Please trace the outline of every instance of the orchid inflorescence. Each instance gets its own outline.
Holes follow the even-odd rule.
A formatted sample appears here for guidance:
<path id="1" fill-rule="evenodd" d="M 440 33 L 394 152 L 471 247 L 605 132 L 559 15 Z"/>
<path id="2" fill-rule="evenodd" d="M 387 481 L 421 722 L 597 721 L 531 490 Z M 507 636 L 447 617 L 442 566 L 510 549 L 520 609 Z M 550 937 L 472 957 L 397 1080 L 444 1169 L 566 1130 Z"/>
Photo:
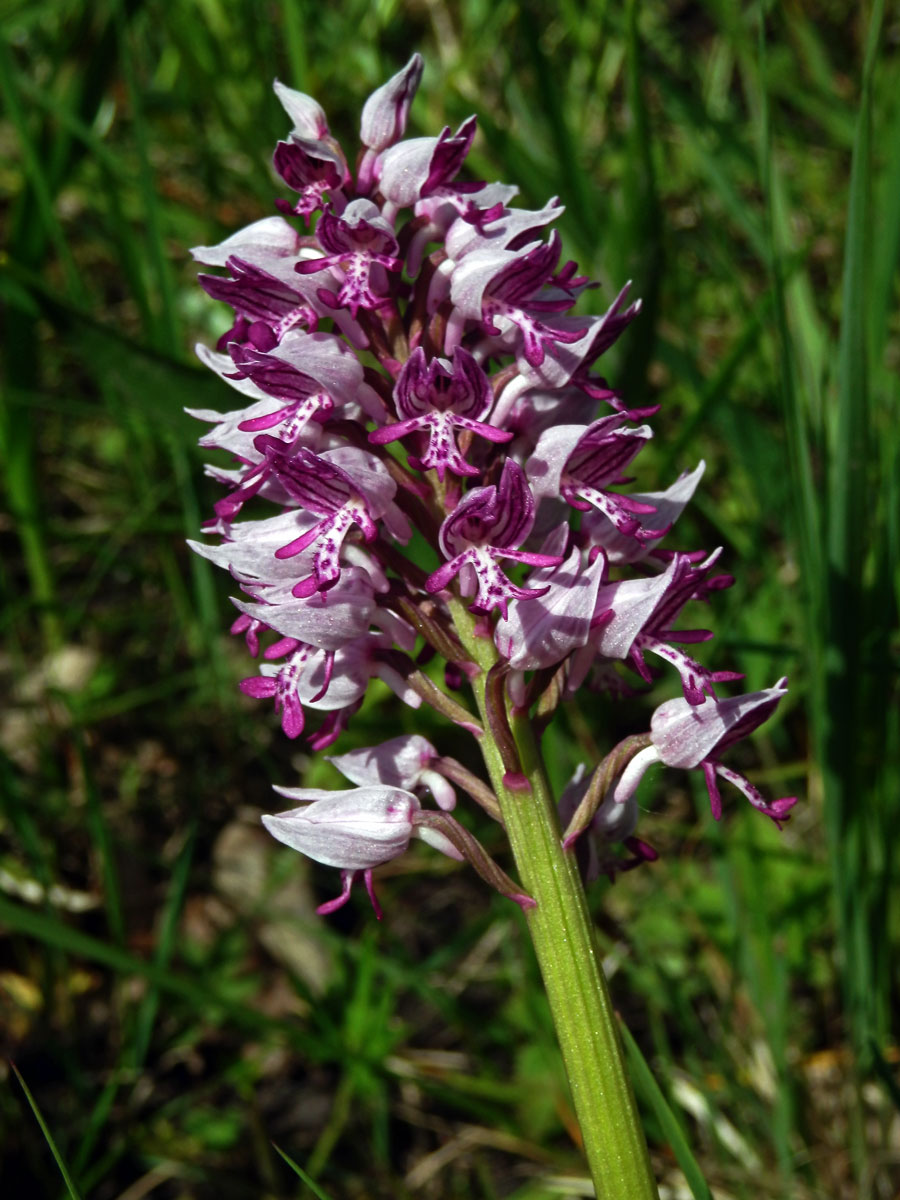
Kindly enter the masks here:
<path id="1" fill-rule="evenodd" d="M 625 493 L 625 472 L 650 437 L 651 408 L 632 409 L 593 367 L 640 310 L 625 287 L 600 317 L 570 311 L 590 283 L 570 261 L 560 266 L 560 235 L 544 231 L 564 210 L 554 198 L 539 212 L 513 208 L 514 186 L 458 180 L 475 133 L 474 117 L 438 136 L 404 139 L 408 111 L 421 77 L 422 60 L 417 55 L 364 104 L 355 178 L 318 102 L 277 82 L 274 88 L 294 127 L 274 153 L 274 168 L 294 197 L 276 201 L 279 212 L 193 255 L 222 273 L 199 276 L 208 294 L 231 305 L 235 320 L 214 351 L 199 345 L 199 358 L 244 397 L 244 407 L 227 413 L 190 410 L 212 425 L 200 445 L 230 452 L 237 466 L 207 472 L 228 489 L 205 528 L 221 541 L 192 548 L 230 572 L 244 594 L 233 629 L 262 660 L 258 673 L 240 684 L 247 696 L 272 699 L 289 738 L 306 732 L 309 713 L 325 714 L 308 741 L 318 751 L 339 738 L 376 677 L 413 708 L 428 704 L 499 751 L 505 788 L 528 793 L 509 723 L 517 713 L 544 725 L 558 702 L 585 686 L 627 693 L 628 671 L 649 684 L 651 655 L 679 673 L 683 696 L 657 708 L 647 733 L 625 739 L 590 773 L 581 767 L 559 801 L 567 848 L 579 842 L 587 876 L 618 871 L 657 856 L 635 833 L 637 781 L 650 762 L 703 770 L 715 818 L 722 814 L 717 779 L 728 780 L 776 824 L 785 820 L 794 798 L 767 803 L 746 778 L 719 762 L 719 754 L 770 716 L 785 691 L 784 680 L 761 692 L 719 700 L 714 685 L 741 676 L 704 668 L 680 647 L 712 638 L 708 629 L 674 629 L 684 607 L 733 582 L 717 570 L 718 553 L 673 551 L 660 545 L 701 480 L 703 462 L 660 492 Z M 319 911 L 337 908 L 361 873 L 373 900 L 372 869 L 404 852 L 413 835 L 455 858 L 467 858 L 487 881 L 525 907 L 534 904 L 451 815 L 459 787 L 502 822 L 495 789 L 416 734 L 331 759 L 352 785 L 348 790 L 275 789 L 300 806 L 263 820 L 274 837 L 343 873 L 343 893 Z M 246 518 L 249 501 L 266 501 L 272 515 Z M 444 665 L 443 688 L 423 669 L 435 658 Z M 465 687 L 478 684 L 480 714 L 466 704 Z M 611 854 L 620 841 L 631 857 Z"/>

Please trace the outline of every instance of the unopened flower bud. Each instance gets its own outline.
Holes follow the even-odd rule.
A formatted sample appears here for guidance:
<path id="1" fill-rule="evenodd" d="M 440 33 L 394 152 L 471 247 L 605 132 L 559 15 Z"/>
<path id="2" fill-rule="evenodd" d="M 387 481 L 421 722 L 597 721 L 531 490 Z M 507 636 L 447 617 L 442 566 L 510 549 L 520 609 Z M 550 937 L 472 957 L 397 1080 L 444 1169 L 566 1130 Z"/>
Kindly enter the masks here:
<path id="1" fill-rule="evenodd" d="M 423 69 L 423 59 L 415 52 L 403 69 L 370 95 L 363 108 L 361 116 L 360 140 L 365 147 L 380 153 L 396 142 L 404 135 L 410 106 L 420 83 Z"/>
<path id="2" fill-rule="evenodd" d="M 412 833 L 412 817 L 421 808 L 418 799 L 410 792 L 388 786 L 373 786 L 339 791 L 312 789 L 275 789 L 286 797 L 310 802 L 297 808 L 262 818 L 264 826 L 278 840 L 323 864 L 350 870 L 369 870 L 404 853 Z"/>

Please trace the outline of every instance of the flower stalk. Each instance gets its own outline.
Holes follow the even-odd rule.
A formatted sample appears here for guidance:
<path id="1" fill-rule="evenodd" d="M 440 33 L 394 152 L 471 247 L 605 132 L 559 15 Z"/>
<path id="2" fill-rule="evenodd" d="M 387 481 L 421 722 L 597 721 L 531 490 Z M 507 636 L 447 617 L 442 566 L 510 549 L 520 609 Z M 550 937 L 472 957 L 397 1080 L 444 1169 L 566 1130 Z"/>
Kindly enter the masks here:
<path id="1" fill-rule="evenodd" d="M 480 742 L 485 765 L 497 797 L 515 864 L 525 889 L 537 903 L 524 913 L 545 987 L 598 1200 L 656 1200 L 658 1194 L 651 1167 L 647 1145 L 623 1055 L 614 1009 L 575 857 L 563 849 L 555 805 L 535 731 L 527 714 L 513 711 L 511 704 L 507 713 L 523 772 L 530 785 L 528 797 L 505 786 L 503 758 L 488 731 Z M 473 686 L 485 729 L 489 729 L 484 681 L 497 656 L 490 642 L 473 634 L 474 623 L 465 607 L 459 602 L 451 604 L 459 637 L 484 670 Z"/>

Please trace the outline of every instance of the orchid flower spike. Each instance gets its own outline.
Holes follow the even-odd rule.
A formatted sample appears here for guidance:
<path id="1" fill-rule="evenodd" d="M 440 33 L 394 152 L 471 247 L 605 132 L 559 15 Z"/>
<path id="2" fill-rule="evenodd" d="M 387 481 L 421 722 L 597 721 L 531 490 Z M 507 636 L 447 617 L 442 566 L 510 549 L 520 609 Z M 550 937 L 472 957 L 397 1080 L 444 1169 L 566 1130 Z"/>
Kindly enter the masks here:
<path id="1" fill-rule="evenodd" d="M 515 186 L 471 178 L 466 163 L 477 132 L 475 117 L 425 136 L 406 136 L 424 62 L 416 53 L 363 104 L 358 147 L 341 147 L 318 100 L 276 81 L 285 127 L 272 157 L 281 192 L 272 212 L 218 243 L 194 249 L 206 295 L 230 310 L 221 340 L 196 352 L 234 397 L 233 410 L 189 409 L 206 427 L 199 444 L 219 454 L 206 473 L 224 489 L 193 550 L 229 572 L 235 586 L 233 631 L 258 663 L 238 684 L 246 697 L 271 703 L 285 735 L 320 751 L 343 739 L 376 680 L 412 710 L 427 707 L 485 748 L 491 783 L 415 731 L 331 758 L 353 787 L 344 790 L 282 789 L 299 806 L 263 819 L 276 838 L 343 873 L 342 894 L 319 911 L 333 912 L 361 876 L 374 902 L 372 871 L 405 852 L 413 836 L 471 864 L 488 883 L 526 909 L 534 903 L 452 815 L 459 788 L 502 824 L 504 796 L 533 803 L 515 732 L 519 721 L 548 722 L 558 704 L 588 687 L 618 696 L 674 667 L 683 693 L 656 709 L 649 734 L 633 736 L 565 790 L 560 811 L 574 807 L 565 849 L 577 848 L 589 877 L 649 861 L 655 853 L 635 836 L 637 780 L 651 762 L 703 771 L 715 817 L 722 815 L 718 781 L 725 779 L 776 823 L 785 820 L 794 798 L 768 802 L 719 756 L 773 713 L 786 688 L 720 698 L 715 687 L 741 677 L 732 670 L 710 670 L 684 650 L 713 637 L 710 628 L 679 628 L 681 616 L 732 582 L 716 565 L 720 552 L 670 545 L 672 528 L 700 483 L 703 463 L 661 491 L 637 480 L 656 405 L 633 407 L 603 375 L 603 356 L 641 311 L 627 284 L 593 316 L 573 311 L 594 285 L 562 256 L 557 197 L 535 211 L 514 207 Z"/>

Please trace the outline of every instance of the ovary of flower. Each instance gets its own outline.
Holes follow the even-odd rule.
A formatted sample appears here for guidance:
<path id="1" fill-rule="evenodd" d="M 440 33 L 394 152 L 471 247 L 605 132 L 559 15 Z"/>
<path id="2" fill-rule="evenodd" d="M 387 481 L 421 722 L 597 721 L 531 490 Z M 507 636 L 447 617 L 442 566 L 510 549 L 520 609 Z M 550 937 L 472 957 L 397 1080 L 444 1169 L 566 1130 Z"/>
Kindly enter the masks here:
<path id="1" fill-rule="evenodd" d="M 630 862 L 610 853 L 611 847 L 616 843 L 625 843 L 637 853 L 639 845 L 646 848 L 643 861 L 651 860 L 656 856 L 652 849 L 632 838 L 638 819 L 638 808 L 633 796 L 627 803 L 616 803 L 611 794 L 602 800 L 588 827 L 579 834 L 579 866 L 585 882 L 592 882 L 605 872 L 614 878 L 615 872 L 628 869 Z M 565 830 L 586 793 L 591 778 L 582 763 L 578 765 L 574 774 L 561 793 L 558 804 L 560 825 Z"/>

